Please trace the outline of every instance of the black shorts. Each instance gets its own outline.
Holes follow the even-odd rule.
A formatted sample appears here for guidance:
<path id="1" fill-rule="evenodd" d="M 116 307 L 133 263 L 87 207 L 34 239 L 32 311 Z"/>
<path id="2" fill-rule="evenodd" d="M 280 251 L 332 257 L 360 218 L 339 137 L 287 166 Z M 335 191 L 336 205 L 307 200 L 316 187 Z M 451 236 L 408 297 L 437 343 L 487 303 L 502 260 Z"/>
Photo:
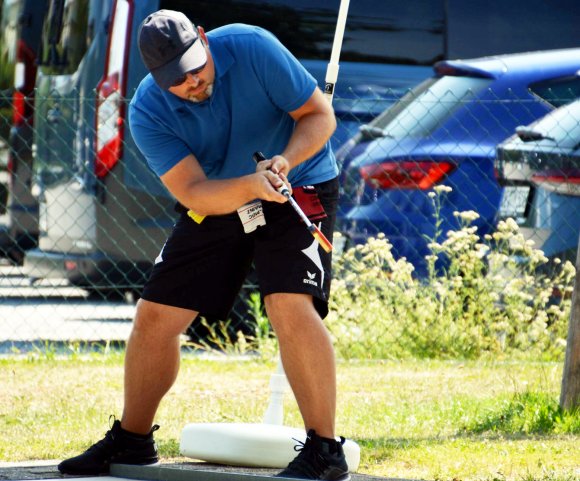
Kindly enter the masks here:
<path id="1" fill-rule="evenodd" d="M 142 296 L 146 300 L 162 304 L 194 310 L 203 315 L 226 319 L 253 263 L 255 268 L 262 297 L 275 293 L 305 293 L 313 296 L 315 306 L 322 318 L 328 314 L 328 298 L 330 290 L 332 255 L 322 249 L 289 203 L 262 202 L 266 225 L 258 227 L 254 232 L 246 234 L 237 213 L 219 216 L 207 216 L 199 225 L 183 211 L 157 259 Z M 316 185 L 294 189 L 294 197 L 312 222 L 319 227 L 325 236 L 332 242 L 338 196 L 338 182 L 336 178 Z"/>

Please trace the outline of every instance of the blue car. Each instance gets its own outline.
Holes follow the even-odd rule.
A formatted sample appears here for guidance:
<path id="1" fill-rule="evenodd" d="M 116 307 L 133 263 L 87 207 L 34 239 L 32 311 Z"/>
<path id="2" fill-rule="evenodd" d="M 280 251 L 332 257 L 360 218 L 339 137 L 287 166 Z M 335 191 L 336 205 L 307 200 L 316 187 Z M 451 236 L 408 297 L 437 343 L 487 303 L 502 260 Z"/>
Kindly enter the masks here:
<path id="1" fill-rule="evenodd" d="M 395 257 L 404 257 L 414 265 L 418 276 L 426 274 L 426 259 L 431 239 L 443 239 L 447 231 L 459 228 L 459 221 L 453 212 L 474 211 L 480 216 L 474 223 L 482 236 L 492 231 L 497 222 L 502 192 L 494 171 L 495 146 L 513 133 L 516 126 L 530 123 L 554 109 L 580 96 L 580 49 L 558 50 L 439 62 L 434 65 L 434 76 L 421 83 L 370 123 L 361 127 L 361 131 L 338 151 L 338 158 L 342 165 L 342 197 L 339 213 L 339 228 L 349 243 L 361 243 L 380 232 L 384 233 L 392 244 Z M 453 191 L 442 196 L 438 227 L 430 192 L 438 185 L 450 186 Z"/>
<path id="2" fill-rule="evenodd" d="M 539 120 L 527 126 L 521 126 L 516 129 L 516 133 L 498 146 L 496 164 L 500 182 L 504 187 L 504 194 L 500 207 L 500 217 L 504 218 L 511 217 L 516 221 L 525 237 L 534 241 L 535 247 L 541 249 L 549 259 L 557 258 L 574 262 L 576 258 L 580 233 L 580 99 L 555 110 Z"/>

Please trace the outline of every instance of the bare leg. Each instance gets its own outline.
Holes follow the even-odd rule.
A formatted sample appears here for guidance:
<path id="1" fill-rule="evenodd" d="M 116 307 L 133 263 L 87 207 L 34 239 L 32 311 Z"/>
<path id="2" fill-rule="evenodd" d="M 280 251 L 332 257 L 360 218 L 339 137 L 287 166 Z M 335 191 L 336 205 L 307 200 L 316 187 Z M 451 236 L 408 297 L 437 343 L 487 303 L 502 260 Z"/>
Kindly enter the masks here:
<path id="1" fill-rule="evenodd" d="M 320 437 L 334 438 L 336 399 L 336 380 L 334 351 L 329 334 L 313 304 L 311 296 L 303 294 L 278 293 L 265 296 L 265 303 L 267 312 L 279 341 L 281 358 L 287 377 L 295 396 L 307 430 L 314 429 Z"/>
<path id="2" fill-rule="evenodd" d="M 145 434 L 150 431 L 160 401 L 174 383 L 178 373 L 180 361 L 180 351 L 179 336 L 197 315 L 197 312 L 141 300 L 137 303 L 137 309 L 131 334 L 127 345 L 125 361 L 125 383 L 124 409 L 121 421 L 123 429 L 136 433 Z"/>

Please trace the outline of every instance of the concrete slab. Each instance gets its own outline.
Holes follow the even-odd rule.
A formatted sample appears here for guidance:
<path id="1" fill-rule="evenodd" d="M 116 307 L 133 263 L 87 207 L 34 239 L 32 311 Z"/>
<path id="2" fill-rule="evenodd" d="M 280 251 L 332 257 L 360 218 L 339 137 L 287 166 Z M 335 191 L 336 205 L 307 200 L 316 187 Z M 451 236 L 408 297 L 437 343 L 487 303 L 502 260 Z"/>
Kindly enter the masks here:
<path id="1" fill-rule="evenodd" d="M 81 478 L 69 478 L 72 479 L 81 479 L 84 481 L 124 481 L 123 478 L 108 476 L 101 476 L 93 477 L 85 476 Z M 63 478 L 48 478 L 44 481 L 62 481 Z M 10 480 L 13 481 L 28 481 L 28 479 L 24 479 L 26 480 Z"/>
<path id="2" fill-rule="evenodd" d="M 21 481 L 41 480 L 46 481 L 61 481 L 65 479 L 79 479 L 83 481 L 125 481 L 129 479 L 144 481 L 272 481 L 272 476 L 277 473 L 279 469 L 271 469 L 251 468 L 211 464 L 206 462 L 187 462 L 165 463 L 160 465 L 147 467 L 118 465 L 114 465 L 110 476 L 101 476 L 95 477 L 62 475 L 57 469 L 58 461 L 39 461 L 41 462 L 0 463 L 0 480 Z M 419 481 L 415 480 L 393 478 L 385 478 L 361 474 L 351 474 L 351 481 Z"/>
<path id="3" fill-rule="evenodd" d="M 58 461 L 41 461 L 39 462 L 7 463 L 0 463 L 0 480 L 21 481 L 41 480 L 46 481 L 61 481 L 65 479 L 80 479 L 84 481 L 117 481 L 131 479 L 140 479 L 144 481 L 152 481 L 164 479 L 168 477 L 173 481 L 180 481 L 183 477 L 188 478 L 192 476 L 197 481 L 201 481 L 204 475 L 211 477 L 208 481 L 233 477 L 238 479 L 242 476 L 241 481 L 260 481 L 258 480 L 249 480 L 246 476 L 268 479 L 280 470 L 274 469 L 251 468 L 219 465 L 202 462 L 166 463 L 155 466 L 136 466 L 114 465 L 112 476 L 87 477 L 63 475 L 57 469 Z"/>
<path id="4" fill-rule="evenodd" d="M 215 465 L 210 468 L 206 466 L 199 466 L 194 469 L 190 466 L 186 465 L 177 465 L 169 466 L 165 465 L 153 466 L 135 466 L 118 464 L 111 467 L 111 475 L 124 479 L 143 481 L 272 481 L 273 475 L 280 470 L 234 468 L 234 470 L 216 469 Z"/>
<path id="5" fill-rule="evenodd" d="M 146 481 L 271 481 L 271 477 L 280 470 L 217 465 L 204 462 L 187 462 L 165 463 L 160 465 L 147 467 L 127 466 L 118 465 L 113 468 L 112 476 L 86 477 L 78 477 L 63 475 L 57 470 L 58 461 L 39 461 L 41 462 L 0 463 L 0 480 L 21 481 L 41 480 L 46 481 L 61 481 L 65 479 L 80 479 L 84 481 L 120 481 L 131 479 Z M 352 474 L 351 481 L 415 481 L 393 478 L 384 478 L 360 474 Z"/>
<path id="6" fill-rule="evenodd" d="M 281 469 L 246 467 L 220 465 L 204 462 L 184 462 L 186 463 L 164 464 L 153 466 L 112 465 L 110 474 L 124 480 L 153 481 L 272 481 L 274 475 L 278 473 Z M 351 481 L 387 481 L 385 478 L 376 477 L 360 474 L 351 474 Z M 410 480 L 398 480 L 390 479 L 388 481 L 412 481 Z M 282 480 L 287 478 L 274 478 Z"/>

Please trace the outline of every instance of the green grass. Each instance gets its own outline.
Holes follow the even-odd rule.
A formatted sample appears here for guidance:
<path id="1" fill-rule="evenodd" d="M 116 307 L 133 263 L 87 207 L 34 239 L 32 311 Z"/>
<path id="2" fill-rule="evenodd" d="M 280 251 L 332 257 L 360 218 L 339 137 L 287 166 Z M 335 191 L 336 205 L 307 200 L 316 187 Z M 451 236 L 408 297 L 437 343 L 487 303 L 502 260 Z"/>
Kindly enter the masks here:
<path id="1" fill-rule="evenodd" d="M 446 480 L 580 480 L 580 413 L 562 413 L 558 407 L 562 363 L 507 362 L 395 361 L 340 362 L 338 367 L 339 395 L 337 425 L 338 433 L 354 439 L 362 446 L 362 457 L 359 473 L 396 478 Z M 120 415 L 122 404 L 122 356 L 118 354 L 98 355 L 43 356 L 38 354 L 25 358 L 7 358 L 0 360 L 0 429 L 3 441 L 0 445 L 0 459 L 7 461 L 59 459 L 75 454 L 102 436 L 107 429 L 109 414 Z M 164 460 L 180 460 L 178 441 L 182 427 L 189 422 L 260 422 L 268 402 L 270 374 L 275 370 L 274 364 L 257 360 L 210 361 L 185 356 L 177 382 L 162 404 L 156 421 L 162 426 L 156 436 Z M 300 426 L 300 417 L 292 396 L 287 393 L 285 405 L 285 425 Z"/>

